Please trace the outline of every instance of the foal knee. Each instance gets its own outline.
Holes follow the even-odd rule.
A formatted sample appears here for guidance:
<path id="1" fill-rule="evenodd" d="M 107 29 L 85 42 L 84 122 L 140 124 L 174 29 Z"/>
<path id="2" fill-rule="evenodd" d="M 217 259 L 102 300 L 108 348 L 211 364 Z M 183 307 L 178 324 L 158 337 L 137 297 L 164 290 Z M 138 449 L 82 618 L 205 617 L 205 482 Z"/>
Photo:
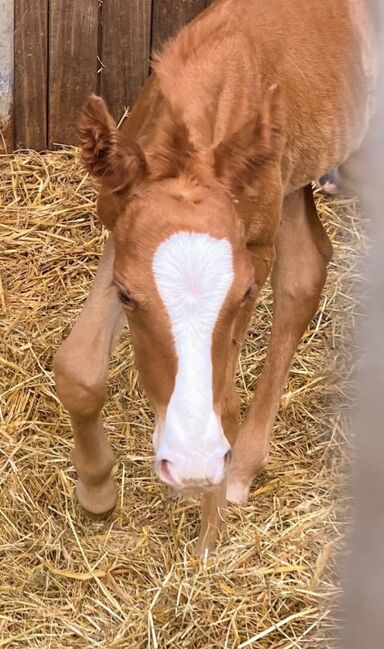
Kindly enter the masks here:
<path id="1" fill-rule="evenodd" d="M 56 389 L 59 398 L 64 407 L 72 416 L 80 418 L 85 418 L 96 415 L 102 408 L 104 404 L 106 396 L 106 387 L 104 377 L 100 379 L 97 375 L 96 371 L 85 364 L 84 358 L 80 358 L 78 353 L 73 349 L 64 341 L 54 357 L 53 367 Z"/>

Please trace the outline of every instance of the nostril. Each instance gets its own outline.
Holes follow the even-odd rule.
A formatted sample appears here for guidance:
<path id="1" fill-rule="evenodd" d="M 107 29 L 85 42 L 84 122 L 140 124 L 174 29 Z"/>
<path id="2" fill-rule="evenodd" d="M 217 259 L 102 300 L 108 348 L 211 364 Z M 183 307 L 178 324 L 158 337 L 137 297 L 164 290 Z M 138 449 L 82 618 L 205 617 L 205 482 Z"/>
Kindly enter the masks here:
<path id="1" fill-rule="evenodd" d="M 225 455 L 224 458 L 224 465 L 227 466 L 230 464 L 232 458 L 232 454 L 230 449 Z"/>
<path id="2" fill-rule="evenodd" d="M 159 476 L 161 480 L 167 484 L 169 484 L 174 485 L 175 483 L 170 470 L 171 462 L 165 459 L 161 460 L 160 459 L 159 468 Z"/>

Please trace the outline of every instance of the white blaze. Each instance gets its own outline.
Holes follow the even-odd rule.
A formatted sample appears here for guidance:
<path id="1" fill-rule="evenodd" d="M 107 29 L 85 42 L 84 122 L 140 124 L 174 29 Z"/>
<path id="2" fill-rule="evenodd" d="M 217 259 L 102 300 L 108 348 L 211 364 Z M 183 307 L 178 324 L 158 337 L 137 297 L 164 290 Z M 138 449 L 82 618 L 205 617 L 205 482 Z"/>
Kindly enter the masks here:
<path id="1" fill-rule="evenodd" d="M 169 402 L 164 422 L 162 422 L 162 439 L 157 456 L 175 463 L 174 470 L 178 478 L 191 480 L 203 478 L 215 482 L 218 472 L 222 473 L 222 458 L 230 447 L 223 433 L 220 421 L 213 408 L 212 336 L 218 315 L 233 281 L 233 269 L 232 248 L 227 239 L 217 239 L 203 233 L 178 232 L 160 244 L 153 258 L 153 272 L 158 290 L 169 317 L 178 361 L 174 390 Z"/>

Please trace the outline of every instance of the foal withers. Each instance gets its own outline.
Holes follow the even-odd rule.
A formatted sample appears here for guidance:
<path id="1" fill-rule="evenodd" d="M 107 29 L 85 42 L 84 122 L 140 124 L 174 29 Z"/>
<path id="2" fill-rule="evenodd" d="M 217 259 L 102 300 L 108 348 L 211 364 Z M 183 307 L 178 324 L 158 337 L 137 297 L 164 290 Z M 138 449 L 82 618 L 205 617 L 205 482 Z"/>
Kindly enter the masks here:
<path id="1" fill-rule="evenodd" d="M 371 25 L 365 3 L 359 0 L 297 0 L 292 12 L 292 0 L 270 0 L 267 8 L 263 0 L 223 0 L 205 12 L 167 46 L 122 132 L 118 131 L 101 98 L 90 97 L 80 124 L 84 165 L 102 184 L 97 208 L 100 218 L 112 231 L 87 303 L 76 325 L 56 356 L 55 367 L 58 394 L 71 415 L 76 441 L 73 457 L 78 474 L 77 496 L 83 507 L 97 515 L 113 509 L 117 491 L 110 474 L 114 458 L 104 433 L 100 413 L 104 402 L 108 360 L 127 314 L 139 374 L 157 417 L 154 438 L 157 472 L 163 481 L 181 492 L 203 491 L 203 514 L 200 549 L 212 547 L 227 499 L 241 503 L 247 498 L 252 478 L 267 463 L 270 433 L 293 353 L 318 304 L 332 249 L 317 216 L 309 181 L 338 165 L 346 172 L 345 162 L 360 146 L 369 126 L 371 105 L 368 99 L 374 83 Z M 247 419 L 238 431 L 239 409 L 234 383 L 239 348 L 245 335 L 257 293 L 270 273 L 274 296 L 273 325 L 268 354 Z M 318 28 L 330 14 L 326 29 Z"/>

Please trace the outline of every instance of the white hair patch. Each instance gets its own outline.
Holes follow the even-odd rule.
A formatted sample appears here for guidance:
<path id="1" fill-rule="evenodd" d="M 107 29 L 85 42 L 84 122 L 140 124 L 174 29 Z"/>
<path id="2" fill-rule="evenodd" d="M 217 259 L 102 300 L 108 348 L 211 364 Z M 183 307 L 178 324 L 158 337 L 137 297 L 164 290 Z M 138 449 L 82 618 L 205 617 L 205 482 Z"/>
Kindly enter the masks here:
<path id="1" fill-rule="evenodd" d="M 218 316 L 234 278 L 232 247 L 227 239 L 216 239 L 205 233 L 193 233 L 181 231 L 174 234 L 159 245 L 153 259 L 153 272 L 157 288 L 170 320 L 172 334 L 175 345 L 178 364 L 174 390 L 169 402 L 163 426 L 163 434 L 159 454 L 171 461 L 175 455 L 179 460 L 185 457 L 185 469 L 190 479 L 198 478 L 216 456 L 222 458 L 229 446 L 222 430 L 221 424 L 213 408 L 212 336 Z"/>

